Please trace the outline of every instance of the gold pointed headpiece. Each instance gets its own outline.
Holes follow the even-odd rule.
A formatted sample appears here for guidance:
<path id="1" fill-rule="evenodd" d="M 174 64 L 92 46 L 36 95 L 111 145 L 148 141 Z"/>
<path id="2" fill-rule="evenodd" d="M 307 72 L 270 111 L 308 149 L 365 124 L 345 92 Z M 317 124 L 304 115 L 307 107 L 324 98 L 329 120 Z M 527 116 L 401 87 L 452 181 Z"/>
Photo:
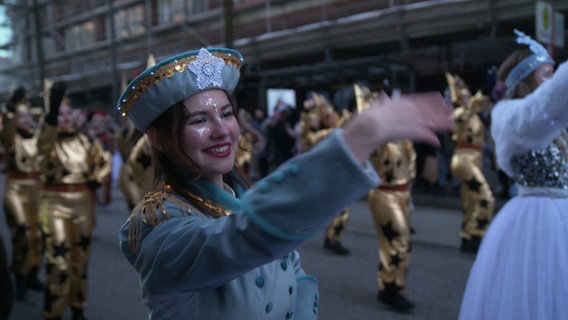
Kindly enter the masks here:
<path id="1" fill-rule="evenodd" d="M 448 85 L 450 91 L 451 99 L 452 103 L 455 104 L 459 101 L 460 97 L 460 93 L 462 89 L 469 89 L 462 78 L 457 75 L 452 75 L 451 73 L 447 72 L 445 74 Z"/>
<path id="2" fill-rule="evenodd" d="M 357 112 L 361 112 L 371 106 L 374 102 L 378 100 L 378 95 L 376 92 L 372 92 L 368 87 L 355 83 L 354 88 L 357 106 Z"/>

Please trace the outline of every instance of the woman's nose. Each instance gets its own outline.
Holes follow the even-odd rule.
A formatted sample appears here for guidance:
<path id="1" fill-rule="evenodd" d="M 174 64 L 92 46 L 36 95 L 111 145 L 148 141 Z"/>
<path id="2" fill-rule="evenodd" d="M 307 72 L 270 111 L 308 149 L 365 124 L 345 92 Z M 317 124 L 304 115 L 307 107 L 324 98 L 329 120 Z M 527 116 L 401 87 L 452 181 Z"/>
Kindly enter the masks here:
<path id="1" fill-rule="evenodd" d="M 217 138 L 220 137 L 224 137 L 228 135 L 229 134 L 229 130 L 226 123 L 220 119 L 216 119 L 213 123 L 213 129 L 212 134 L 213 132 L 213 137 Z"/>

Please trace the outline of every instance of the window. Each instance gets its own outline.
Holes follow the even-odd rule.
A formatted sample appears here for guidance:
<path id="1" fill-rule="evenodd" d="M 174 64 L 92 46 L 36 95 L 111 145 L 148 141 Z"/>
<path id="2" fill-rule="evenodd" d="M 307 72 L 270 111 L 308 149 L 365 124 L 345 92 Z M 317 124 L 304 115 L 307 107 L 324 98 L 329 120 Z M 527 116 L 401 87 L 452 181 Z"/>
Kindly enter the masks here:
<path id="1" fill-rule="evenodd" d="M 136 5 L 117 12 L 114 17 L 115 21 L 115 35 L 117 39 L 125 38 L 127 37 L 144 33 L 146 29 L 144 22 L 144 5 Z"/>
<path id="2" fill-rule="evenodd" d="M 86 46 L 90 46 L 95 43 L 95 24 L 92 20 L 84 23 L 70 27 L 65 32 L 65 47 L 67 51 L 77 50 Z"/>
<path id="3" fill-rule="evenodd" d="M 187 0 L 163 0 L 158 2 L 158 16 L 159 24 L 174 22 L 178 22 L 183 21 L 186 17 L 187 4 Z"/>

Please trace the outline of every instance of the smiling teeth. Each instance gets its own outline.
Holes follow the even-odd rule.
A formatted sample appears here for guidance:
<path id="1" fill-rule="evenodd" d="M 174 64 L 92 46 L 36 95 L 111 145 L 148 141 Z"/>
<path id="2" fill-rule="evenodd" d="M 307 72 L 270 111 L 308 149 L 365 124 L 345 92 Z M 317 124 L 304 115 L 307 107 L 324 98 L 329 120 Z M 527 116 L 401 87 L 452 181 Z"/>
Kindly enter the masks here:
<path id="1" fill-rule="evenodd" d="M 214 153 L 219 153 L 226 152 L 228 150 L 228 146 L 224 146 L 222 147 L 217 147 L 208 149 L 207 152 Z"/>

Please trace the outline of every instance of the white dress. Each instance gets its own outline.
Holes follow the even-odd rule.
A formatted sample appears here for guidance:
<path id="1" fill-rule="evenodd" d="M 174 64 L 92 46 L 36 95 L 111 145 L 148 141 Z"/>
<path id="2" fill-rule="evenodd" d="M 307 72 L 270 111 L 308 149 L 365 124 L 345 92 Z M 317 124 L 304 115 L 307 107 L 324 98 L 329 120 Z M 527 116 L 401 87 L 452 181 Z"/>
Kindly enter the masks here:
<path id="1" fill-rule="evenodd" d="M 558 69 L 553 78 L 542 84 L 535 92 L 521 100 L 505 100 L 497 104 L 493 111 L 491 132 L 495 140 L 498 164 L 519 185 L 519 195 L 511 200 L 499 211 L 485 235 L 470 274 L 462 302 L 459 319 L 544 319 L 568 319 L 568 166 L 566 130 L 568 126 L 568 63 L 564 62 Z"/>

